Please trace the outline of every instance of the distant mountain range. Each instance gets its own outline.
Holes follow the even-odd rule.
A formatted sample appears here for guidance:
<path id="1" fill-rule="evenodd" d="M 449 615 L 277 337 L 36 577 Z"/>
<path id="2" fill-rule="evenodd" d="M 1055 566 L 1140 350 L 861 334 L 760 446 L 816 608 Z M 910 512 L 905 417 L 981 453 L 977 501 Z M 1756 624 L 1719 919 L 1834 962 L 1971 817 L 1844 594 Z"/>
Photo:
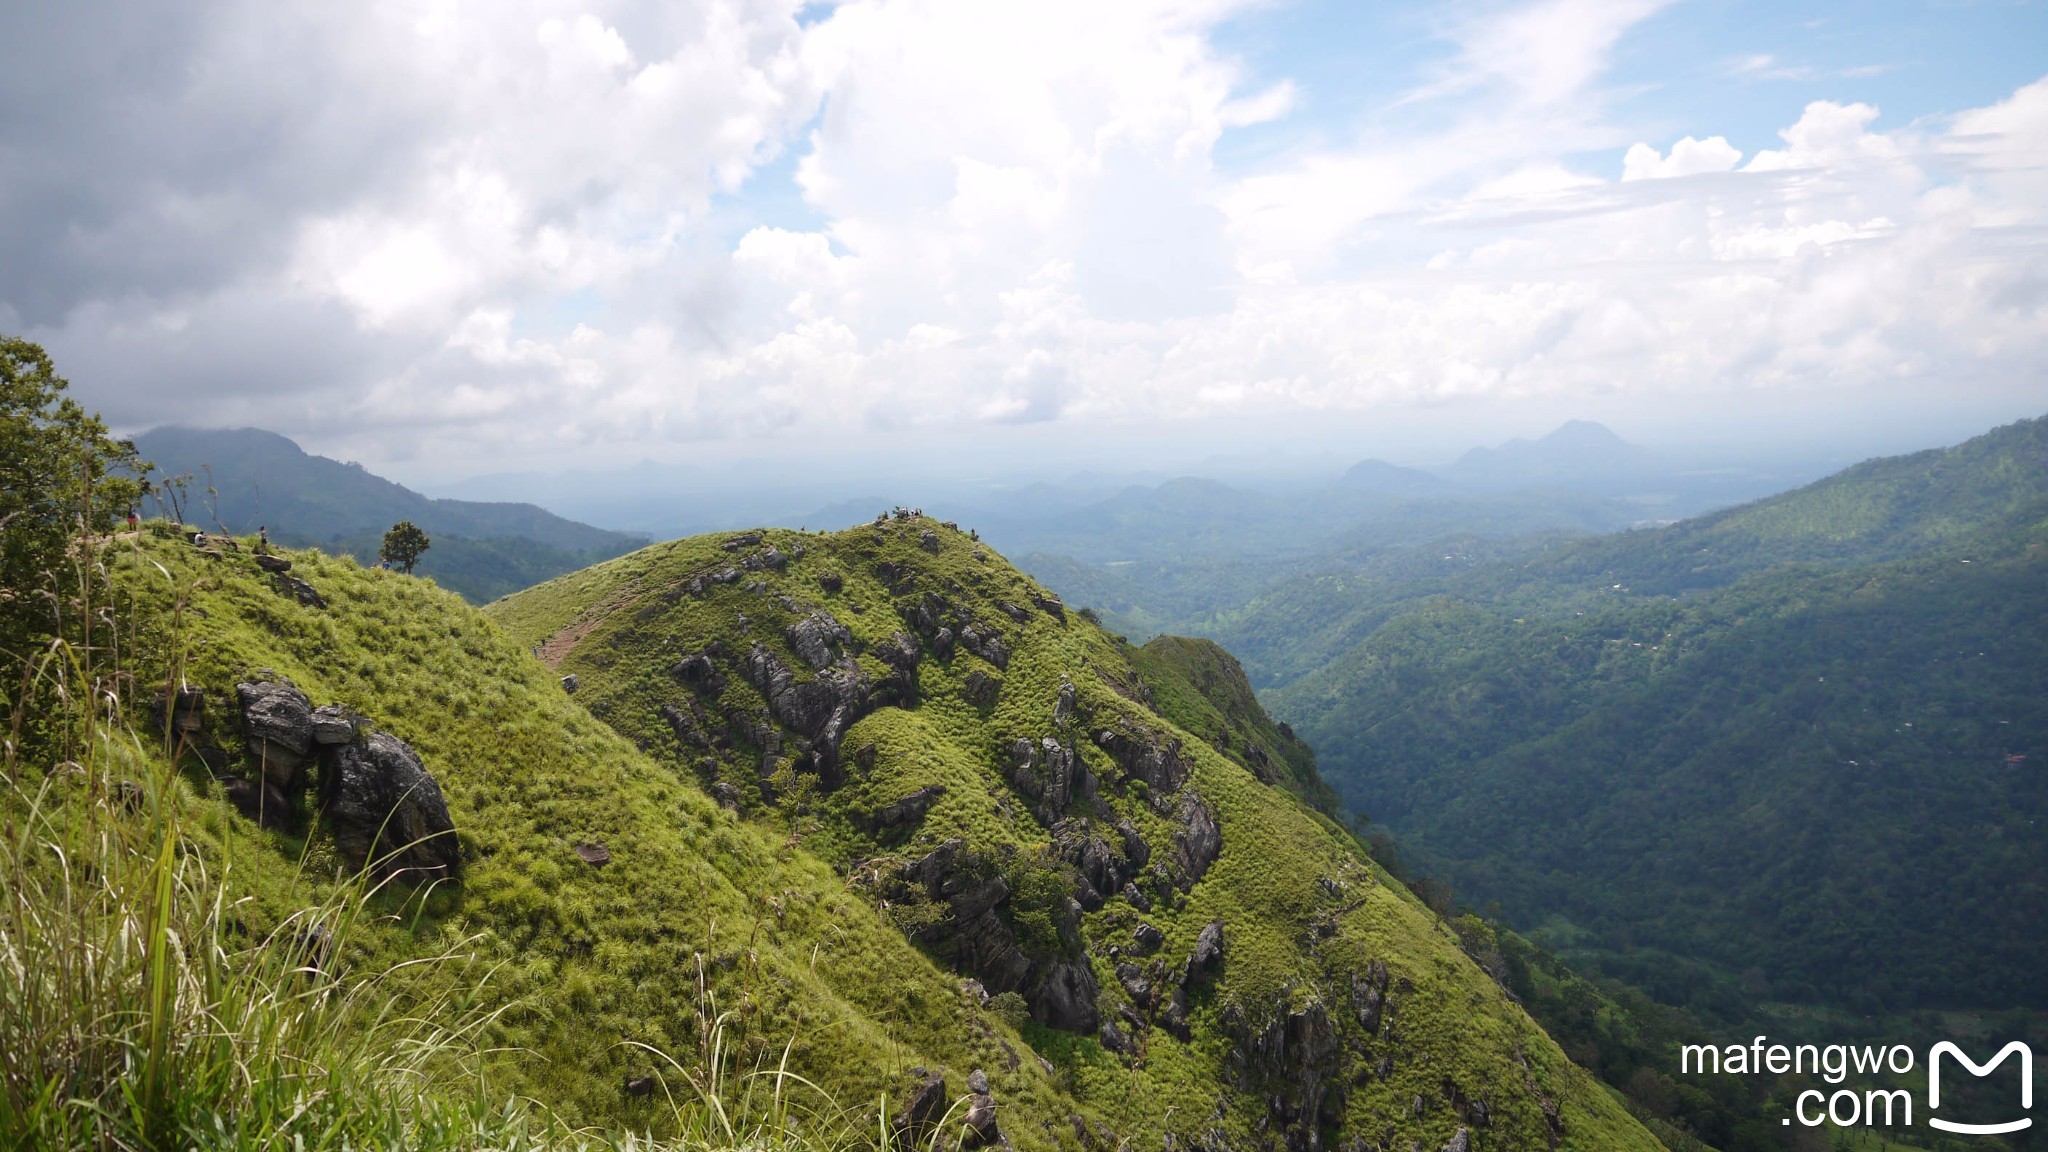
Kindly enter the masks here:
<path id="1" fill-rule="evenodd" d="M 428 533 L 433 542 L 417 569 L 474 602 L 482 602 L 639 547 L 646 538 L 571 521 L 531 504 L 432 499 L 369 472 L 361 466 L 307 453 L 286 436 L 251 428 L 224 430 L 163 427 L 135 437 L 143 459 L 153 462 L 161 477 L 187 477 L 186 521 L 211 529 L 250 534 L 265 526 L 274 540 L 288 546 L 316 546 L 374 563 L 383 533 L 399 520 L 410 520 Z"/>
<path id="2" fill-rule="evenodd" d="M 1454 543 L 1284 582 L 1206 629 L 1241 658 L 1274 711 L 1308 738 L 1339 795 L 1391 827 L 1412 859 L 1561 951 L 1669 1000 L 1716 1011 L 1764 999 L 1828 1005 L 1861 1015 L 1912 1008 L 2047 1008 L 2038 979 L 2038 945 L 2048 934 L 2048 560 L 2048 418 L 2012 424 L 1954 448 L 1868 462 L 1796 491 L 1670 525 L 1579 540 Z"/>

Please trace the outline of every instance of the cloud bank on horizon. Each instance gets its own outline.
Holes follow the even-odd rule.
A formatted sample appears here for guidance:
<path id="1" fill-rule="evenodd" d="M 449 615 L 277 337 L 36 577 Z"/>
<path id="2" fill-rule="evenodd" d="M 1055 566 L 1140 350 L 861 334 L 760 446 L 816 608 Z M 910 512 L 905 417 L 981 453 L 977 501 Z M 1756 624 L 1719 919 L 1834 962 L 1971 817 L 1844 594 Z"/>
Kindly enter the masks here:
<path id="1" fill-rule="evenodd" d="M 292 5 L 220 0 L 159 10 L 91 1 L 0 13 L 0 327 L 45 342 L 84 396 L 121 425 L 257 423 L 366 460 L 587 461 L 710 441 L 831 431 L 1355 412 L 1487 397 L 1571 399 L 1623 391 L 1704 407 L 1784 394 L 1856 399 L 1887 387 L 1978 388 L 2030 404 L 2048 397 L 2048 66 L 2012 43 L 2048 44 L 2040 6 L 1918 13 L 1847 4 L 1769 33 L 1665 0 L 1554 0 L 1354 13 L 1350 5 L 1154 0 L 1127 3 L 741 0 Z M 1889 20 L 1891 59 L 1843 58 L 1842 24 Z M 1658 63 L 1656 45 L 1688 42 L 1686 67 Z M 1946 43 L 1913 22 L 1944 21 Z"/>

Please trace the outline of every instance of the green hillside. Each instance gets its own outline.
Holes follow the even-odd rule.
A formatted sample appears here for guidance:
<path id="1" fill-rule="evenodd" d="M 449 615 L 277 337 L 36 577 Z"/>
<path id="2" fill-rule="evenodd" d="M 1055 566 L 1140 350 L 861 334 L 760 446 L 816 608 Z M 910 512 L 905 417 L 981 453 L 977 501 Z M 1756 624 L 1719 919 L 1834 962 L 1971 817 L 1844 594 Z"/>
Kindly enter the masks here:
<path id="1" fill-rule="evenodd" d="M 1352 1137 L 1440 1148 L 1462 1128 L 1477 1147 L 1655 1147 L 1655 1140 L 1561 1052 L 1465 953 L 1456 934 L 1362 854 L 1348 834 L 1296 794 L 1320 799 L 1307 750 L 1258 712 L 1225 653 L 1197 643 L 1134 649 L 1065 607 L 983 545 L 949 526 L 909 514 L 833 535 L 776 531 L 672 541 L 536 587 L 491 606 L 490 618 L 576 683 L 573 701 L 633 740 L 683 788 L 702 788 L 799 858 L 820 860 L 930 958 L 971 979 L 1104 1130 L 1132 1146 L 1329 1147 Z"/>
<path id="2" fill-rule="evenodd" d="M 2048 727 L 2048 420 L 2004 427 L 1954 449 L 1868 463 L 1794 493 L 1661 529 L 1553 546 L 1458 573 L 1356 582 L 1347 604 L 1333 581 L 1265 606 L 1262 617 L 1221 631 L 1276 643 L 1320 606 L 1340 619 L 1303 635 L 1310 646 L 1343 631 L 1346 643 L 1315 670 L 1284 679 L 1269 702 L 1321 751 L 1325 773 L 1343 796 L 1400 834 L 1405 853 L 1543 940 L 1667 1000 L 1731 1014 L 1762 999 L 1831 1004 L 1863 1013 L 1921 1007 L 2043 1008 L 2034 951 L 2048 928 L 2048 805 L 2040 784 Z"/>
<path id="3" fill-rule="evenodd" d="M 410 520 L 426 530 L 434 541 L 416 569 L 477 604 L 641 546 L 645 538 L 570 521 L 531 504 L 432 499 L 369 472 L 360 465 L 308 454 L 287 437 L 256 429 L 223 430 L 164 427 L 141 434 L 135 442 L 142 457 L 155 464 L 159 478 L 186 476 L 183 516 L 206 530 L 251 534 L 264 525 L 275 542 L 294 547 L 315 547 L 375 564 L 383 533 L 400 520 Z"/>

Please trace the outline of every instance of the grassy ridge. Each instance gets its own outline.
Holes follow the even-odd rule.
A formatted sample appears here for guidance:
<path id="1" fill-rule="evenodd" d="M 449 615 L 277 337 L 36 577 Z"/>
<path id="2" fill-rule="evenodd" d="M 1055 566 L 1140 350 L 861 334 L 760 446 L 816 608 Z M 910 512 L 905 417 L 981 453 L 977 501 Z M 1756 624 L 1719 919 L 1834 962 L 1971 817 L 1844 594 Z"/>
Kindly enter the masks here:
<path id="1" fill-rule="evenodd" d="M 757 538 L 700 537 L 656 546 L 505 599 L 489 615 L 582 684 L 576 698 L 684 780 L 726 793 L 758 826 L 855 875 L 890 876 L 953 837 L 1010 871 L 1004 921 L 1040 964 L 1087 962 L 1102 990 L 1097 1006 L 1137 1042 L 1122 1054 L 1099 1038 L 1027 1024 L 1023 1036 L 1119 1135 L 1145 1146 L 1169 1134 L 1241 1147 L 1289 1139 L 1391 1131 L 1436 1147 L 1469 1124 L 1480 1144 L 1546 1147 L 1554 1137 L 1545 1107 L 1560 1114 L 1562 1147 L 1653 1148 L 1656 1141 L 1560 1052 L 1462 951 L 1455 934 L 1361 853 L 1351 836 L 1289 791 L 1315 792 L 1312 764 L 1244 700 L 1221 710 L 1199 684 L 1221 664 L 1195 648 L 1136 650 L 1085 620 L 1045 606 L 1045 591 L 967 535 L 915 517 L 828 535 L 770 531 Z M 1125 820 L 1145 839 L 1154 862 L 1171 858 L 1183 808 L 1125 775 L 1089 734 L 1114 727 L 1180 746 L 1191 771 L 1189 789 L 1213 812 L 1224 846 L 1205 876 L 1186 890 L 1156 869 L 1139 874 L 1151 911 L 1114 898 L 1062 928 L 1074 876 L 1055 856 L 1052 832 L 1000 772 L 1012 739 L 1065 739 L 1100 784 L 1096 825 Z M 923 635 L 914 707 L 878 707 L 845 732 L 846 780 L 837 790 L 783 767 L 791 748 L 760 723 L 772 707 L 744 670 L 754 647 L 814 680 L 790 638 L 792 626 L 826 611 L 853 639 L 842 647 L 874 682 L 892 671 L 877 655 L 899 633 Z M 1115 964 L 1141 922 L 1159 930 L 1169 971 L 1210 922 L 1222 922 L 1229 948 L 1218 979 L 1192 985 L 1189 1039 L 1179 1039 L 1120 986 Z M 1004 659 L 935 647 L 916 610 L 932 603 L 1003 645 Z M 1230 724 L 1251 724 L 1279 755 L 1281 788 L 1208 742 Z M 1371 1031 L 1360 1022 L 1358 986 L 1378 962 L 1389 970 L 1393 1022 Z M 876 826 L 884 808 L 938 785 L 922 818 L 894 828 Z M 722 672 L 716 682 L 679 680 L 678 663 L 701 653 Z M 937 910 L 912 904 L 892 910 L 908 932 L 927 931 Z M 1071 684 L 1072 716 L 1063 720 L 1062 686 Z M 694 707 L 702 714 L 682 726 L 673 717 Z"/>
<path id="2" fill-rule="evenodd" d="M 240 557 L 211 561 L 183 544 L 157 544 L 116 556 L 113 564 L 162 654 L 181 649 L 188 680 L 209 690 L 208 737 L 227 750 L 241 747 L 230 702 L 234 683 L 266 668 L 291 679 L 317 702 L 342 701 L 413 745 L 439 781 L 461 834 L 467 870 L 462 884 L 405 904 L 388 897 L 380 918 L 354 937 L 343 964 L 358 971 L 452 950 L 474 961 L 427 971 L 423 993 L 462 990 L 497 1013 L 485 1040 L 504 1052 L 484 1064 L 491 1091 L 533 1098 L 571 1124 L 661 1131 L 674 1124 L 662 1091 L 644 1099 L 623 1091 L 628 1076 L 660 1075 L 679 1099 L 694 1097 L 687 1080 L 647 1049 L 673 1054 L 695 1072 L 715 1031 L 744 1068 L 775 1062 L 793 1037 L 791 1066 L 855 1109 L 905 1089 L 904 1068 L 921 1065 L 964 1073 L 984 1067 L 1005 1107 L 1032 1121 L 1014 1126 L 1018 1147 L 1054 1146 L 1073 1106 L 1006 1025 L 978 1007 L 818 859 L 724 812 L 696 789 L 650 761 L 564 694 L 553 675 L 472 608 L 428 583 L 311 552 L 293 553 L 294 571 L 324 595 L 328 608 L 305 608 Z M 208 798 L 194 824 L 250 887 L 245 929 L 264 935 L 338 883 L 334 850 L 317 827 L 310 839 L 260 832 L 226 805 L 198 765 L 186 762 L 187 778 Z M 613 858 L 603 869 L 583 865 L 572 849 L 586 840 L 605 843 Z"/>

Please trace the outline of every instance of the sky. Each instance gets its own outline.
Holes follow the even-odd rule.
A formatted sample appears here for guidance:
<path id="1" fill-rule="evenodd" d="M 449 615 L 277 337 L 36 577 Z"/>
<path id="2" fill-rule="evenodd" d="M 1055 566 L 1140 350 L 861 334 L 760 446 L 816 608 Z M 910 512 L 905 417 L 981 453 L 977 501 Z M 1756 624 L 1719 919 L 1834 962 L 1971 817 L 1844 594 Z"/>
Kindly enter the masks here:
<path id="1" fill-rule="evenodd" d="M 168 5 L 0 0 L 0 328 L 47 346 L 79 397 L 124 430 L 169 423 L 264 427 L 425 487 L 493 473 L 679 464 L 828 473 L 861 465 L 1159 467 L 1210 457 L 1429 459 L 1588 416 L 1648 443 L 1892 448 L 1946 441 L 2048 408 L 2048 5 L 2010 0 L 1817 4 L 1640 0 L 1450 3 L 885 0 L 556 3 L 512 0 L 294 5 L 228 0 Z"/>

